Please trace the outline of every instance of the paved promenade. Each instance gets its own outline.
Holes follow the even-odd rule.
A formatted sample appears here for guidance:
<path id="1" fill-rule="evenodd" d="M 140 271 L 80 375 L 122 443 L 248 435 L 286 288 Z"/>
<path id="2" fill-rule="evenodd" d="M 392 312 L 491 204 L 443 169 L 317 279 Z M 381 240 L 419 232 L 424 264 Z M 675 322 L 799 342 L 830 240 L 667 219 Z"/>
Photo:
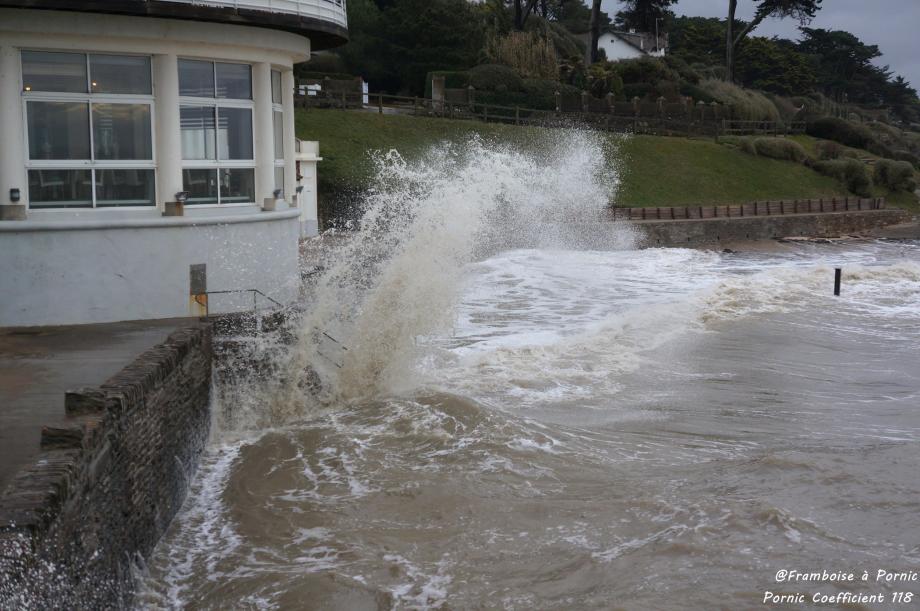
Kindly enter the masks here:
<path id="1" fill-rule="evenodd" d="M 0 329 L 0 494 L 19 469 L 30 462 L 38 453 L 42 425 L 58 425 L 66 421 L 64 413 L 64 393 L 68 390 L 101 384 L 147 349 L 162 341 L 186 319 L 128 322 L 90 325 L 17 329 Z"/>

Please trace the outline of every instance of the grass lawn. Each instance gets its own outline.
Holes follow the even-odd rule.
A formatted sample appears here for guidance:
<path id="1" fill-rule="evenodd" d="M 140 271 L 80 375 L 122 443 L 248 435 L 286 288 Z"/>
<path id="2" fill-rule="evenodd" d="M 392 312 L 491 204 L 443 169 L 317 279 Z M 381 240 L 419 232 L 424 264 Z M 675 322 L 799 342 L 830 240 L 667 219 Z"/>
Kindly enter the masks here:
<path id="1" fill-rule="evenodd" d="M 634 136 L 623 141 L 617 160 L 609 160 L 619 164 L 622 182 L 616 203 L 628 206 L 656 206 L 733 203 L 772 199 L 798 199 L 848 195 L 842 184 L 798 164 L 748 155 L 734 148 L 711 141 L 670 137 Z M 514 143 L 526 148 L 546 132 L 541 129 L 475 122 L 338 110 L 299 109 L 295 118 L 298 138 L 320 141 L 319 192 L 321 199 L 361 190 L 368 182 L 372 169 L 368 151 L 396 149 L 409 160 L 440 140 L 461 141 L 475 134 Z M 889 198 L 894 205 L 917 206 L 914 194 L 898 194 Z M 813 142 L 803 142 L 807 148 L 813 148 Z"/>

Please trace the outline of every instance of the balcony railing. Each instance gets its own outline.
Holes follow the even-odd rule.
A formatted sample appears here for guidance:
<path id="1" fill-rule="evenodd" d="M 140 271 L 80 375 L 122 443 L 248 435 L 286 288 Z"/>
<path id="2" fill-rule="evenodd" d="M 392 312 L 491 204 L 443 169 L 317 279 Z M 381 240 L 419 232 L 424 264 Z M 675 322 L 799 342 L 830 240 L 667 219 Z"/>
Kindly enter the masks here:
<path id="1" fill-rule="evenodd" d="M 264 11 L 272 13 L 279 13 L 314 18 L 335 23 L 347 28 L 346 0 L 166 0 L 166 1 L 203 6 L 225 7 L 238 9 Z"/>

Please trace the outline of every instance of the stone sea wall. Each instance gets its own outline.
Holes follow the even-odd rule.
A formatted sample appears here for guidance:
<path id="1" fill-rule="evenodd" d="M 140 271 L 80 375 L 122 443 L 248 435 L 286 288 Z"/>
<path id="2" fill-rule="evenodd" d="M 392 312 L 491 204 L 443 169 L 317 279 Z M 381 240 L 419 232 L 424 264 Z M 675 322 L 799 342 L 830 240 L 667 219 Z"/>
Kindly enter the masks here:
<path id="1" fill-rule="evenodd" d="M 657 220 L 631 221 L 632 225 L 641 232 L 641 245 L 647 247 L 690 247 L 700 245 L 716 245 L 733 242 L 802 236 L 827 237 L 868 233 L 874 230 L 908 220 L 910 215 L 900 210 L 883 209 L 829 213 L 803 214 L 789 214 L 778 216 L 745 216 L 676 220 Z"/>
<path id="2" fill-rule="evenodd" d="M 133 593 L 133 565 L 150 554 L 184 500 L 189 476 L 194 471 L 209 434 L 212 345 L 210 324 L 198 324 L 173 332 L 165 342 L 150 349 L 101 386 L 68 393 L 64 401 L 71 424 L 64 428 L 45 428 L 42 432 L 42 451 L 35 463 L 18 473 L 0 499 L 0 608 L 110 608 L 128 605 Z"/>

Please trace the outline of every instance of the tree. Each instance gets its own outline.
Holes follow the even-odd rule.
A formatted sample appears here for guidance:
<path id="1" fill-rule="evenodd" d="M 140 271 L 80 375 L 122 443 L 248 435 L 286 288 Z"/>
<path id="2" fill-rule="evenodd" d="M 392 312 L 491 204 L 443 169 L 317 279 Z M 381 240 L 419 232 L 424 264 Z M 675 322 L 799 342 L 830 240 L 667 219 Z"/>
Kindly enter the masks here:
<path id="1" fill-rule="evenodd" d="M 514 16 L 514 28 L 519 31 L 523 30 L 529 15 L 533 12 L 536 7 L 538 0 L 513 0 Z"/>
<path id="2" fill-rule="evenodd" d="M 725 21 L 717 18 L 691 17 L 675 17 L 671 22 L 668 30 L 670 47 L 669 54 L 681 58 L 689 64 L 699 63 L 708 66 L 721 65 L 724 56 L 725 38 Z"/>
<path id="3" fill-rule="evenodd" d="M 598 61 L 598 46 L 601 24 L 600 13 L 601 15 L 601 0 L 593 0 L 590 24 L 591 37 L 590 56 L 590 63 L 594 63 Z"/>
<path id="4" fill-rule="evenodd" d="M 625 4 L 625 8 L 617 13 L 615 19 L 616 26 L 623 29 L 634 29 L 641 32 L 654 32 L 660 20 L 666 29 L 669 22 L 675 15 L 668 7 L 677 2 L 677 0 L 620 0 Z"/>
<path id="5" fill-rule="evenodd" d="M 736 60 L 736 77 L 743 86 L 786 96 L 804 95 L 814 90 L 816 78 L 813 65 L 808 56 L 799 52 L 793 41 L 775 38 L 749 37 L 740 46 Z"/>
<path id="6" fill-rule="evenodd" d="M 736 35 L 734 27 L 736 23 L 735 17 L 738 0 L 729 0 L 729 8 L 726 26 L 726 60 L 727 80 L 731 83 L 734 79 L 734 61 L 735 51 L 741 41 L 768 17 L 779 18 L 779 19 L 791 17 L 798 19 L 803 26 L 813 19 L 821 4 L 822 0 L 758 0 L 756 7 L 755 14 L 751 21 L 742 27 Z"/>

